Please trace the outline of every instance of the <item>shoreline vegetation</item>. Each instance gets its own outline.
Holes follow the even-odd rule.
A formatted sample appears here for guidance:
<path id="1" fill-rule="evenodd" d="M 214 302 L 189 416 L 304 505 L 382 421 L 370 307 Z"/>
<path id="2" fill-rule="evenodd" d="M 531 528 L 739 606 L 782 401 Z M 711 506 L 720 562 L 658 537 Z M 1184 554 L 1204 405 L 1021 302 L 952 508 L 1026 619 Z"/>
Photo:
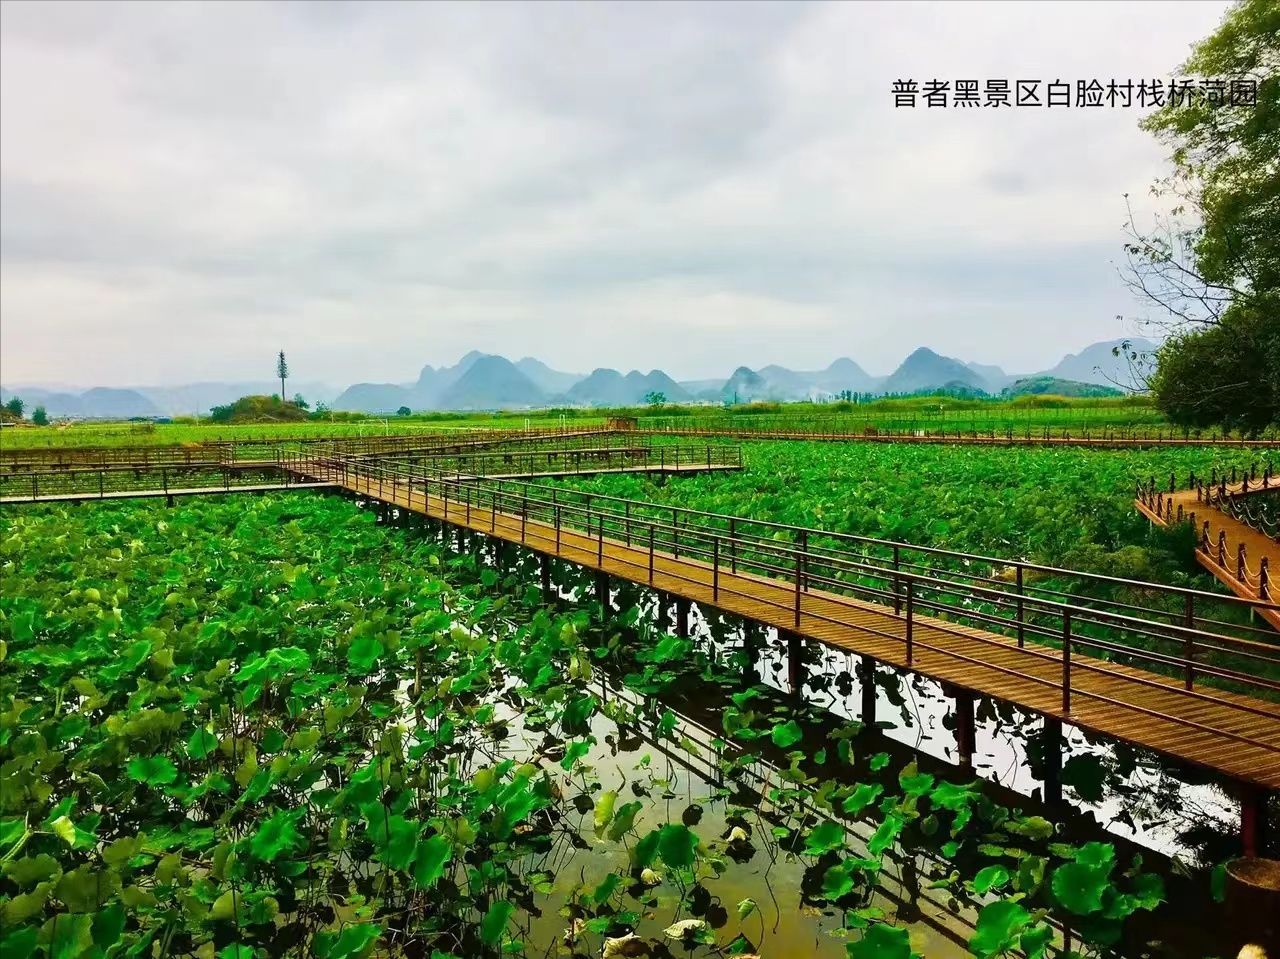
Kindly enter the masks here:
<path id="1" fill-rule="evenodd" d="M 225 422 L 181 417 L 161 420 L 111 421 L 78 420 L 42 426 L 6 422 L 0 430 L 0 446 L 11 449 L 62 446 L 159 445 L 231 440 L 399 434 L 450 429 L 533 429 L 602 425 L 615 418 L 635 419 L 639 426 L 679 427 L 681 423 L 719 424 L 736 429 L 759 427 L 803 429 L 807 425 L 850 432 L 862 430 L 1037 433 L 1047 430 L 1055 435 L 1114 430 L 1151 431 L 1186 437 L 1277 438 L 1277 428 L 1251 432 L 1187 429 L 1175 426 L 1159 413 L 1147 396 L 1085 398 L 1038 395 L 1002 400 L 934 396 L 886 397 L 863 403 L 747 403 L 730 406 L 658 404 L 639 407 L 594 408 L 572 407 L 522 411 L 425 412 L 381 415 L 318 410 L 304 411 L 286 402 L 288 416 L 276 416 L 274 410 L 250 402 L 238 419 L 233 411 Z"/>

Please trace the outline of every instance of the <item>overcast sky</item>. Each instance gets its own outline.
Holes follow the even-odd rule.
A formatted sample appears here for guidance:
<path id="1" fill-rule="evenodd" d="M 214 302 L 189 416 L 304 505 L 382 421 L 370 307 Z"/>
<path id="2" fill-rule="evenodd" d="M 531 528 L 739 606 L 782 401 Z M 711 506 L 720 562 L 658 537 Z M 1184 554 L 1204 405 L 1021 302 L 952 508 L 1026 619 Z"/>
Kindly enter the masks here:
<path id="1" fill-rule="evenodd" d="M 0 344 L 3 382 L 123 385 L 269 377 L 282 347 L 298 380 L 400 381 L 473 349 L 538 357 L 561 369 L 660 367 L 680 378 L 726 375 L 738 364 L 817 368 L 844 354 L 883 374 L 919 345 L 1024 373 L 1091 342 L 1129 333 L 1114 317 L 1142 313 L 1116 276 L 1126 191 L 1139 199 L 1166 168 L 1163 149 L 1137 127 L 1139 109 L 895 110 L 890 91 L 895 78 L 1167 78 L 1227 9 L 1223 2 L 912 4 L 249 4 L 3 3 L 0 14 Z"/>

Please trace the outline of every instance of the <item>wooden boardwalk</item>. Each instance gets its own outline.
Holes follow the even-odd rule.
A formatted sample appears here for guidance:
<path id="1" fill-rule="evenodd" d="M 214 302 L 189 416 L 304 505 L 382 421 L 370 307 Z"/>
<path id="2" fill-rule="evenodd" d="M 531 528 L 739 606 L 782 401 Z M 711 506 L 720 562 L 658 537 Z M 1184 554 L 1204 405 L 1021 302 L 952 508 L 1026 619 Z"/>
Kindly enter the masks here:
<path id="1" fill-rule="evenodd" d="M 1219 447 L 1257 449 L 1280 449 L 1280 439 L 1249 440 L 1217 437 L 1204 437 L 1093 435 L 1044 435 L 973 431 L 932 432 L 925 430 L 893 431 L 829 431 L 796 429 L 706 428 L 688 427 L 654 428 L 641 425 L 634 430 L 636 434 L 651 436 L 715 437 L 743 440 L 785 440 L 789 441 L 930 444 L 1011 447 L 1079 447 L 1103 449 L 1186 447 Z"/>
<path id="2" fill-rule="evenodd" d="M 106 490 L 102 492 L 63 492 L 59 493 L 17 496 L 0 496 L 0 505 L 11 505 L 41 503 L 76 502 L 146 498 L 164 498 L 236 493 L 257 493 L 306 489 L 335 489 L 338 484 L 324 481 L 314 482 L 297 481 L 299 482 L 174 488 L 160 488 L 129 490 Z"/>
<path id="3" fill-rule="evenodd" d="M 628 466 L 618 466 L 602 465 L 597 467 L 588 465 L 577 468 L 532 472 L 519 472 L 470 476 L 466 474 L 444 474 L 463 481 L 532 480 L 569 477 L 623 474 L 679 475 L 742 471 L 741 465 L 727 464 L 684 463 L 676 464 L 651 462 Z"/>
<path id="4" fill-rule="evenodd" d="M 1207 503 L 1194 488 L 1167 493 L 1143 490 L 1135 501 L 1136 508 L 1154 523 L 1165 527 L 1194 518 L 1197 538 L 1196 560 L 1237 595 L 1249 599 L 1272 599 L 1280 589 L 1273 578 L 1280 573 L 1280 542 L 1253 528 L 1217 506 L 1214 499 L 1220 496 L 1235 498 L 1277 493 L 1274 482 L 1269 490 L 1256 484 L 1236 483 L 1210 488 Z M 1280 631 L 1280 610 L 1260 608 L 1257 614 Z"/>
<path id="5" fill-rule="evenodd" d="M 1183 680 L 1075 653 L 1065 662 L 1062 650 L 1035 644 L 1019 647 L 1013 638 L 928 616 L 895 613 L 892 608 L 821 590 L 804 590 L 787 580 L 745 573 L 619 539 L 425 494 L 421 485 L 377 481 L 371 474 L 335 471 L 328 477 L 352 492 L 495 537 L 616 577 L 638 583 L 848 652 L 865 655 L 890 666 L 911 670 L 959 689 L 987 695 L 1111 738 L 1141 746 L 1263 789 L 1280 789 L 1280 704 L 1211 687 L 1184 688 Z M 1064 674 L 1071 694 L 1064 697 Z"/>

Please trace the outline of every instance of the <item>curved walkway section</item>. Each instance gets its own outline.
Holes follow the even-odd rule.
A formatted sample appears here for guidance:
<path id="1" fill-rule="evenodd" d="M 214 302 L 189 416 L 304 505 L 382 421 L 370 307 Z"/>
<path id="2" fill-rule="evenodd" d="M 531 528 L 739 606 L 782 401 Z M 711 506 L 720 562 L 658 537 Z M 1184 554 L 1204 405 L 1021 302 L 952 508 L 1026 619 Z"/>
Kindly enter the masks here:
<path id="1" fill-rule="evenodd" d="M 1280 485 L 1268 474 L 1261 479 L 1246 478 L 1237 482 L 1212 485 L 1195 484 L 1191 489 L 1168 492 L 1155 490 L 1153 483 L 1137 488 L 1136 508 L 1154 523 L 1167 528 L 1188 521 L 1195 530 L 1197 539 L 1196 560 L 1239 597 L 1270 603 L 1276 597 L 1275 572 L 1280 569 L 1280 541 L 1243 521 L 1242 505 L 1255 498 L 1280 496 Z M 1280 610 L 1263 605 L 1256 613 L 1280 631 Z"/>

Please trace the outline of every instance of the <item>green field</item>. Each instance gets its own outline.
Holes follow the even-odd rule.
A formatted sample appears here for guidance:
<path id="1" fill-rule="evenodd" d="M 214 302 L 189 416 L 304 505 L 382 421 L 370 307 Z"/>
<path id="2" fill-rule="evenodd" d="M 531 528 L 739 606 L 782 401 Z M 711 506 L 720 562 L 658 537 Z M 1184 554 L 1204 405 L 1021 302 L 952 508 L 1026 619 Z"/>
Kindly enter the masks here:
<path id="1" fill-rule="evenodd" d="M 522 429 L 529 423 L 544 427 L 558 425 L 558 418 L 533 418 L 514 415 L 484 414 L 472 417 L 457 415 L 429 419 L 414 417 L 367 418 L 352 422 L 311 421 L 285 424 L 252 423 L 248 424 L 182 423 L 141 424 L 84 422 L 65 426 L 5 428 L 0 431 L 0 448 L 6 449 L 176 445 L 206 442 L 271 442 L 301 438 L 378 436 L 465 429 Z M 600 417 L 588 417 L 575 423 L 602 423 Z"/>

